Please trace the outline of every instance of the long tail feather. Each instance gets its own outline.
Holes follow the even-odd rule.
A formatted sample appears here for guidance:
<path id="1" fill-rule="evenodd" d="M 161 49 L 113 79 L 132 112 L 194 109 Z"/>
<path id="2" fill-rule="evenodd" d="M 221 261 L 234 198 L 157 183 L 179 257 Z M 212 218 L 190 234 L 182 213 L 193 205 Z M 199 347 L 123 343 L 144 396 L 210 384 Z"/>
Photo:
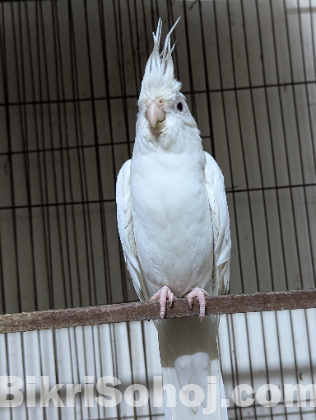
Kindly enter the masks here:
<path id="1" fill-rule="evenodd" d="M 177 399 L 177 407 L 170 407 L 173 398 L 170 393 L 172 388 L 165 392 L 165 405 L 166 419 L 179 420 L 228 420 L 227 410 L 221 408 L 221 399 L 225 399 L 224 390 L 218 357 L 217 340 L 217 329 L 214 324 L 212 317 L 208 317 L 201 323 L 197 317 L 164 320 L 158 324 L 159 343 L 164 385 L 170 384 L 174 386 Z M 203 401 L 196 400 L 197 406 L 189 407 L 181 402 L 181 398 L 192 400 L 192 390 L 194 394 L 194 399 L 204 397 Z M 193 384 L 193 388 L 186 385 Z"/>

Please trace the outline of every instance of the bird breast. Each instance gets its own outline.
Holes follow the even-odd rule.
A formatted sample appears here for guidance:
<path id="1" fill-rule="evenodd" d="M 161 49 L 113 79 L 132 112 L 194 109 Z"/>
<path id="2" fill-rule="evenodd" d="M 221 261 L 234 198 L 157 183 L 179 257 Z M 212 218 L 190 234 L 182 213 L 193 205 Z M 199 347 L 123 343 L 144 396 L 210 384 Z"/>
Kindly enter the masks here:
<path id="1" fill-rule="evenodd" d="M 131 193 L 134 236 L 141 267 L 150 296 L 167 284 L 177 297 L 183 296 L 194 287 L 202 287 L 211 294 L 213 257 L 213 238 L 211 214 L 208 202 L 203 170 L 203 153 L 177 155 L 161 152 L 149 155 L 133 157 L 131 169 Z"/>

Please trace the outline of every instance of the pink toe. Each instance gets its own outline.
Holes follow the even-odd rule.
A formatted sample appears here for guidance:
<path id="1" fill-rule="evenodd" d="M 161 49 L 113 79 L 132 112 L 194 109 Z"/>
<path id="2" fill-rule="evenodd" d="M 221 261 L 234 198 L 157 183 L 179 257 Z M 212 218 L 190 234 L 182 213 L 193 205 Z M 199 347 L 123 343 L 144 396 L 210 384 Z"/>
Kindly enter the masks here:
<path id="1" fill-rule="evenodd" d="M 166 310 L 166 303 L 168 299 L 170 302 L 170 307 L 171 307 L 174 301 L 175 296 L 174 295 L 171 291 L 168 286 L 163 286 L 160 290 L 153 295 L 150 300 L 151 301 L 159 300 L 160 304 L 160 317 L 162 320 L 165 316 Z"/>
<path id="2" fill-rule="evenodd" d="M 193 303 L 193 297 L 189 297 L 188 299 L 188 303 L 191 310 L 192 309 Z"/>
<path id="3" fill-rule="evenodd" d="M 156 292 L 150 299 L 150 301 L 154 301 L 159 299 L 159 292 Z"/>
<path id="4" fill-rule="evenodd" d="M 193 305 L 193 301 L 195 297 L 197 297 L 199 302 L 200 308 L 200 320 L 202 321 L 205 316 L 205 311 L 206 305 L 205 296 L 209 295 L 208 294 L 206 291 L 197 287 L 193 289 L 192 289 L 190 293 L 186 296 L 190 308 L 192 309 Z"/>
<path id="5" fill-rule="evenodd" d="M 171 307 L 174 301 L 174 297 L 175 299 L 173 292 L 172 294 L 171 290 L 168 296 L 168 298 L 170 302 L 170 307 Z"/>
<path id="6" fill-rule="evenodd" d="M 163 319 L 165 315 L 165 312 L 166 308 L 165 308 L 167 296 L 168 291 L 166 287 L 163 287 L 161 291 L 160 302 L 160 317 Z"/>
<path id="7" fill-rule="evenodd" d="M 205 316 L 205 308 L 206 304 L 205 300 L 205 296 L 202 290 L 199 290 L 197 294 L 198 294 L 198 298 L 200 306 L 200 318 L 202 321 Z"/>

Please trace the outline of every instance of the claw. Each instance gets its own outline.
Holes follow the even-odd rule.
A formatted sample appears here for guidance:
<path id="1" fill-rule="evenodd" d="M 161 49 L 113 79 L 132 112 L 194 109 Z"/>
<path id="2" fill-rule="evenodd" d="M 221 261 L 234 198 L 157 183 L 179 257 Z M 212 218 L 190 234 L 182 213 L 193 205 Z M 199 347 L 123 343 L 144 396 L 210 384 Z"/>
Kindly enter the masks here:
<path id="1" fill-rule="evenodd" d="M 195 297 L 197 297 L 200 305 L 200 318 L 201 322 L 204 319 L 205 315 L 205 306 L 206 308 L 205 296 L 208 296 L 208 293 L 203 289 L 197 287 L 193 289 L 186 296 L 189 306 L 192 310 L 193 305 L 193 301 Z"/>
<path id="2" fill-rule="evenodd" d="M 160 317 L 162 320 L 165 316 L 166 308 L 166 303 L 168 299 L 169 301 L 169 306 L 171 307 L 174 301 L 175 296 L 174 295 L 171 291 L 168 286 L 163 286 L 160 290 L 153 295 L 150 300 L 151 301 L 159 300 L 160 302 Z"/>

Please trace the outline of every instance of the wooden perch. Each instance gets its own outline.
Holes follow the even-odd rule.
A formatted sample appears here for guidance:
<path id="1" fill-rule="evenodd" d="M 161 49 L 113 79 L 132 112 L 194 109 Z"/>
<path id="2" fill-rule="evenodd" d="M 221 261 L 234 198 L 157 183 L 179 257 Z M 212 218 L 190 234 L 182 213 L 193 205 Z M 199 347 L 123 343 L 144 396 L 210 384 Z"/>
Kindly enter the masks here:
<path id="1" fill-rule="evenodd" d="M 159 302 L 133 302 L 128 303 L 64 309 L 0 315 L 0 333 L 8 333 L 71 327 L 115 323 L 159 319 Z M 249 294 L 240 294 L 211 297 L 206 297 L 206 315 L 215 314 L 227 314 L 268 311 L 316 308 L 316 289 L 280 292 L 265 292 Z M 171 309 L 167 304 L 166 318 L 189 316 L 199 316 L 199 303 L 195 300 L 192 311 L 188 305 L 186 299 L 176 299 Z"/>

